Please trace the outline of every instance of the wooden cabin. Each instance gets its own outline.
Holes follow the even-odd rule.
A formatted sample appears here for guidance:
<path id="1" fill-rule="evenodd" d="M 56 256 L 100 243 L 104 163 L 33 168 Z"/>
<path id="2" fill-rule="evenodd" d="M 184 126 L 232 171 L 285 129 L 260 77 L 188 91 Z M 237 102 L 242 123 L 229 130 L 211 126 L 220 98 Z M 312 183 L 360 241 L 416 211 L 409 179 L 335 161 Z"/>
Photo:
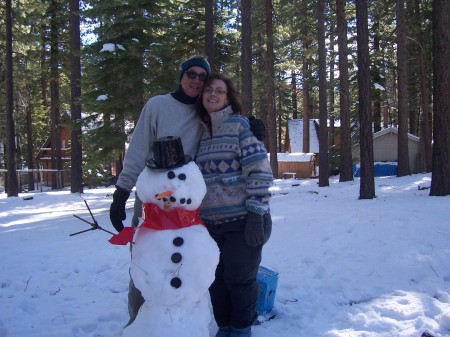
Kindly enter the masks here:
<path id="1" fill-rule="evenodd" d="M 57 184 L 58 188 L 62 188 L 65 185 L 70 184 L 69 170 L 71 159 L 70 147 L 71 139 L 71 131 L 68 127 L 64 126 L 64 122 L 70 117 L 66 111 L 61 118 L 62 122 L 59 130 L 61 142 L 61 157 L 63 166 L 63 170 L 59 173 L 52 165 L 51 159 L 52 157 L 52 142 L 51 135 L 49 136 L 40 149 L 36 157 L 36 162 L 40 171 L 40 181 L 43 186 L 52 186 L 52 180 L 57 178 Z"/>

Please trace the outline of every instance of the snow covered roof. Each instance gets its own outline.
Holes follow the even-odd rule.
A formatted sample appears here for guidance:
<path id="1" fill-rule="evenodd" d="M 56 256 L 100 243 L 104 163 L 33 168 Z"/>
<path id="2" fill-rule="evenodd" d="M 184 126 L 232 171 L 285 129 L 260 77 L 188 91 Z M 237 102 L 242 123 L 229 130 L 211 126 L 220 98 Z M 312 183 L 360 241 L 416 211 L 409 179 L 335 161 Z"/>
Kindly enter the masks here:
<path id="1" fill-rule="evenodd" d="M 280 162 L 311 162 L 313 159 L 315 155 L 314 153 L 277 153 L 277 160 Z"/>
<path id="2" fill-rule="evenodd" d="M 303 152 L 303 119 L 293 119 L 289 120 L 288 119 L 289 139 L 290 145 L 292 154 L 293 153 Z M 318 137 L 314 123 L 314 120 L 309 120 L 310 147 L 309 152 L 314 153 L 319 153 L 319 142 Z"/>
<path id="3" fill-rule="evenodd" d="M 373 134 L 373 138 L 375 139 L 387 134 L 391 133 L 398 134 L 398 129 L 394 127 L 389 127 L 385 129 L 384 129 Z M 420 138 L 412 134 L 408 133 L 408 138 L 414 141 L 420 142 Z"/>

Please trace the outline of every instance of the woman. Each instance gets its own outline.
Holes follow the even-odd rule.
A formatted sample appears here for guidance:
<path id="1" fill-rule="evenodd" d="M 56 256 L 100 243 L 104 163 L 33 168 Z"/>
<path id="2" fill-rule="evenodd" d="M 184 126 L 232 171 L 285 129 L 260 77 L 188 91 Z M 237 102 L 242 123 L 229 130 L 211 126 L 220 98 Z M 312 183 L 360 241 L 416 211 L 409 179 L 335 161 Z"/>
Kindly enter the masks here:
<path id="1" fill-rule="evenodd" d="M 256 305 L 258 288 L 256 279 L 263 246 L 270 236 L 272 224 L 269 211 L 270 187 L 273 181 L 273 177 L 265 148 L 250 131 L 248 119 L 239 114 L 242 109 L 238 93 L 230 79 L 218 74 L 212 74 L 205 85 L 197 107 L 197 112 L 207 126 L 200 142 L 196 161 L 201 170 L 207 186 L 207 193 L 200 208 L 201 215 L 211 235 L 217 243 L 221 253 L 215 280 L 210 288 L 210 293 L 215 319 L 219 329 L 215 337 L 251 337 L 251 327 L 257 316 Z"/>

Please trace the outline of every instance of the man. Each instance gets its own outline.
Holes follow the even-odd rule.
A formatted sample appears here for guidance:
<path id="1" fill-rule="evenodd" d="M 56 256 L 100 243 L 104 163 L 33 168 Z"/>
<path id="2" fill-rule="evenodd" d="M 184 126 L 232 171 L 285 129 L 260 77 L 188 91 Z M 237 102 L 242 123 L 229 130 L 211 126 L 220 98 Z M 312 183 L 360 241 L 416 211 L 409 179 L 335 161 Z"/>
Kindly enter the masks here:
<path id="1" fill-rule="evenodd" d="M 185 61 L 180 65 L 179 86 L 175 92 L 150 98 L 144 106 L 131 138 L 129 146 L 125 155 L 123 169 L 119 176 L 110 209 L 110 219 L 115 229 L 119 232 L 124 228 L 122 221 L 126 219 L 125 205 L 140 173 L 144 169 L 147 158 L 152 155 L 153 143 L 155 139 L 170 136 L 179 136 L 182 141 L 184 152 L 194 158 L 203 127 L 195 112 L 195 103 L 203 88 L 205 81 L 210 73 L 210 66 L 205 57 L 195 55 Z M 133 280 L 130 279 L 128 298 L 128 307 L 130 318 L 128 325 L 133 322 L 144 300 L 139 290 L 135 288 Z M 142 204 L 136 195 L 132 222 L 132 226 L 137 226 L 139 219 L 142 215 Z"/>

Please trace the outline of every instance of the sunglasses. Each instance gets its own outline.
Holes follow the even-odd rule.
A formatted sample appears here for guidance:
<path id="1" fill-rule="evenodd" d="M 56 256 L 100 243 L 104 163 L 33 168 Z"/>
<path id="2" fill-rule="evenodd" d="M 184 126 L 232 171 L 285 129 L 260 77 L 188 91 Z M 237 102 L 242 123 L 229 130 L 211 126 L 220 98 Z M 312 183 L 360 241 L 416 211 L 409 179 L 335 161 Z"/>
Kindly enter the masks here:
<path id="1" fill-rule="evenodd" d="M 188 78 L 191 79 L 196 79 L 194 78 L 198 77 L 200 81 L 205 81 L 207 77 L 207 74 L 205 73 L 201 73 L 199 74 L 193 71 L 186 71 L 185 73 Z"/>

